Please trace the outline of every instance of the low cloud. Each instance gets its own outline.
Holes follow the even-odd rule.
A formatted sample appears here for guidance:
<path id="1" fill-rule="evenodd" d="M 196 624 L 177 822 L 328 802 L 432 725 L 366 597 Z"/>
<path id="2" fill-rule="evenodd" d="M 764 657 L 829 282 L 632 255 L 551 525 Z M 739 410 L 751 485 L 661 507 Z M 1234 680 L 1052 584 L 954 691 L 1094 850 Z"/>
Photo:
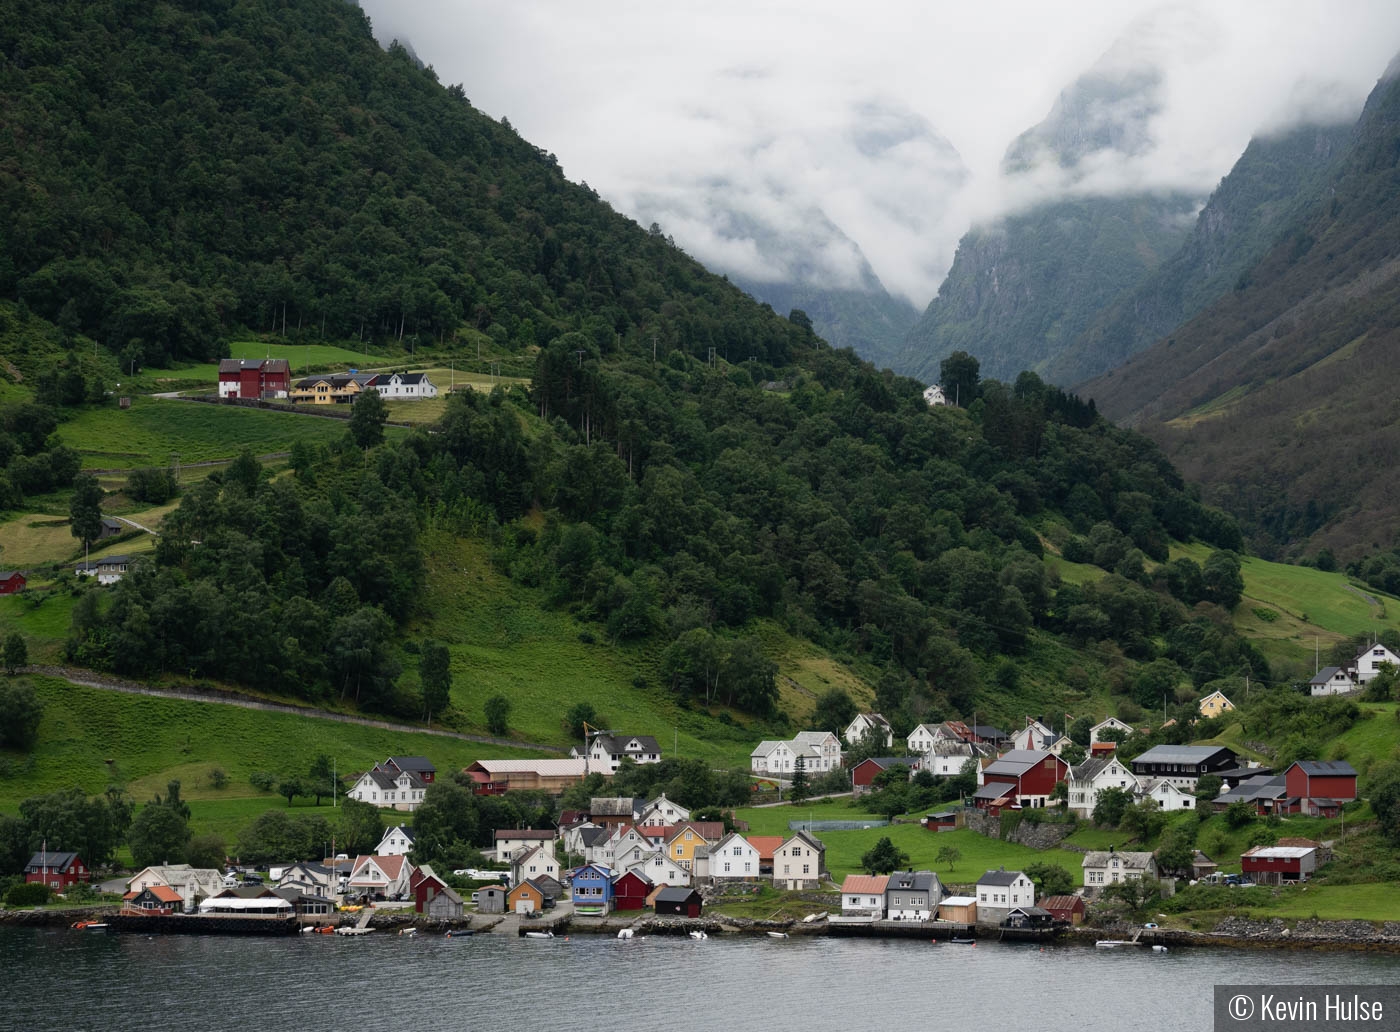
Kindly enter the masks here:
<path id="1" fill-rule="evenodd" d="M 792 279 L 848 287 L 866 277 L 864 260 L 887 289 L 923 306 L 936 291 L 968 226 L 1068 194 L 1159 191 L 1205 196 L 1229 169 L 1253 134 L 1353 118 L 1400 43 L 1400 4 L 1368 0 L 1339 5 L 1306 0 L 1244 0 L 1226 5 L 1203 0 L 1164 5 L 1138 0 L 1082 0 L 1072 12 L 1034 0 L 1004 0 L 959 6 L 889 0 L 881 5 L 713 0 L 701 10 L 634 0 L 591 6 L 556 0 L 525 4 L 487 0 L 362 1 L 381 39 L 407 39 L 444 82 L 460 82 L 478 108 L 509 120 L 528 140 L 556 154 L 567 172 L 646 225 L 654 220 L 686 250 L 715 269 L 760 282 Z M 1093 67 L 1105 75 L 1148 67 L 1157 71 L 1152 113 L 1131 146 L 1090 151 L 1065 168 L 1041 160 L 1018 176 L 1003 176 L 1002 162 L 1012 141 L 1047 118 L 1061 92 Z"/>

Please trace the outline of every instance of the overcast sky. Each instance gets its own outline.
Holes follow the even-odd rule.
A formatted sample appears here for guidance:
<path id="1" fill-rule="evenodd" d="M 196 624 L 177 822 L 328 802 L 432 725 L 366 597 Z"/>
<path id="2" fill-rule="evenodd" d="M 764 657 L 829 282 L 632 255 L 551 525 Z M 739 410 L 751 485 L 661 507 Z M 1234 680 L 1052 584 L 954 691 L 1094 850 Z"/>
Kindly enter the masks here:
<path id="1" fill-rule="evenodd" d="M 858 247 L 887 288 L 922 308 L 934 294 L 968 225 L 1066 190 L 1186 189 L 1205 195 L 1228 170 L 1254 133 L 1308 120 L 1352 118 L 1400 45 L 1400 3 L 1395 0 L 1194 0 L 1170 4 L 1140 0 L 988 0 L 956 4 L 935 0 L 836 3 L 825 0 L 710 0 L 704 4 L 637 0 L 361 0 L 381 39 L 405 38 L 445 84 L 461 83 L 474 105 L 494 117 L 506 116 L 523 137 L 556 155 L 570 179 L 585 181 L 617 208 L 647 224 L 655 220 L 687 251 L 717 270 L 759 279 L 804 275 L 838 283 L 855 282 L 855 251 L 814 228 L 830 223 Z M 1051 175 L 1012 186 L 998 172 L 1010 141 L 1045 118 L 1059 93 L 1106 56 L 1110 66 L 1155 65 L 1163 75 L 1148 150 L 1120 161 L 1113 155 L 1073 181 Z M 759 238 L 776 232 L 813 250 L 800 261 Z"/>

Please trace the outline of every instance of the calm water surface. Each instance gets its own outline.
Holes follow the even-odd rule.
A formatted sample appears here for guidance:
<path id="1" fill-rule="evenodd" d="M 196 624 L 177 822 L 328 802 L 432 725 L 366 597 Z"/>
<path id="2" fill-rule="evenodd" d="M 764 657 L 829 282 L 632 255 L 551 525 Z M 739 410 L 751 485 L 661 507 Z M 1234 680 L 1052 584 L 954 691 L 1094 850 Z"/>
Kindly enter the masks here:
<path id="1" fill-rule="evenodd" d="M 1105 952 L 1083 947 L 982 944 L 975 947 L 907 941 L 657 937 L 628 941 L 586 935 L 548 941 L 495 937 L 306 936 L 283 939 L 115 936 L 61 930 L 0 928 L 0 1029 L 77 1032 L 177 1032 L 219 1029 L 285 1032 L 308 1030 L 593 1030 L 650 1032 L 658 1029 L 784 1032 L 987 1029 L 1035 1032 L 1163 1032 L 1211 1029 L 1211 987 L 1217 983 L 1400 983 L 1400 957 L 1346 953 L 1182 949 L 1159 955 L 1138 947 Z"/>

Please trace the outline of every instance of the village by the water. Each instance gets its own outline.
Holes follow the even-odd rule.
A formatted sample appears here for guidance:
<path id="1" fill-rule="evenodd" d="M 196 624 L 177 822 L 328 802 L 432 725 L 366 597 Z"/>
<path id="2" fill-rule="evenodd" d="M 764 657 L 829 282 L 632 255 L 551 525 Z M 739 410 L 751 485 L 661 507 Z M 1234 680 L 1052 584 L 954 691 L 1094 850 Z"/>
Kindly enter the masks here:
<path id="1" fill-rule="evenodd" d="M 429 756 L 393 756 L 345 781 L 347 798 L 376 807 L 389 825 L 372 853 L 287 856 L 282 862 L 247 866 L 230 857 L 223 869 L 170 863 L 100 878 L 104 899 L 81 910 L 8 911 L 7 919 L 38 924 L 63 921 L 79 932 L 167 934 L 511 935 L 543 939 L 590 933 L 618 936 L 831 935 L 916 938 L 952 945 L 1028 940 L 1090 942 L 1102 949 L 1169 949 L 1248 936 L 1247 932 L 1202 929 L 1159 912 L 1181 887 L 1214 886 L 1227 893 L 1302 893 L 1332 859 L 1333 840 L 1283 835 L 1290 817 L 1339 818 L 1358 805 L 1356 769 L 1343 760 L 1298 759 L 1279 769 L 1243 761 L 1230 747 L 1158 744 L 1122 763 L 1117 745 L 1138 729 L 1113 716 L 1092 724 L 1083 745 L 1069 735 L 1074 715 L 1065 713 L 1062 731 L 1031 717 L 1014 729 L 954 720 L 916 727 L 898 747 L 889 724 L 879 713 L 858 713 L 848 727 L 759 742 L 751 752 L 751 790 L 786 821 L 781 833 L 756 833 L 730 810 L 695 812 L 660 793 L 651 798 L 604 794 L 590 797 L 586 807 L 562 807 L 546 827 L 497 827 L 480 867 L 443 870 L 411 861 L 417 838 L 413 816 L 434 782 L 448 776 L 480 797 L 525 791 L 560 799 L 584 783 L 606 785 L 620 770 L 662 762 L 664 748 L 653 734 L 593 731 L 566 759 L 479 759 L 460 771 L 441 772 Z M 1230 814 L 1263 830 L 1257 844 L 1227 856 L 1189 849 L 1080 848 L 1064 840 L 1115 801 L 1144 813 Z M 955 830 L 1081 855 L 1078 877 L 1042 864 L 970 870 L 955 846 L 937 848 L 939 871 L 911 864 L 887 833 L 909 823 L 933 842 Z M 854 810 L 848 820 L 813 819 L 811 787 L 842 786 L 853 802 L 897 784 L 945 785 L 956 777 L 968 790 L 921 815 L 879 818 Z M 96 873 L 65 842 L 46 842 L 25 867 L 25 882 L 91 899 Z M 1311 684 L 1312 695 L 1354 693 L 1400 657 L 1374 643 L 1349 666 L 1322 668 Z M 860 872 L 832 878 L 824 835 L 855 830 L 871 843 Z M 1200 700 L 1200 719 L 1215 718 L 1235 705 L 1219 691 Z M 761 897 L 767 914 L 744 905 Z M 1315 938 L 1336 938 L 1335 926 Z"/>

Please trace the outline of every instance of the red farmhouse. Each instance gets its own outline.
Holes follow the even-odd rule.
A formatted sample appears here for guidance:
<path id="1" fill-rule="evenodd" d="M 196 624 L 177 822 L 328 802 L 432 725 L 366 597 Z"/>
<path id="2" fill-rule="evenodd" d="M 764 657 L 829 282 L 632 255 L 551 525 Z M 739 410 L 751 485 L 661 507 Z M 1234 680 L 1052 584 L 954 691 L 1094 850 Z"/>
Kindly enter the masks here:
<path id="1" fill-rule="evenodd" d="M 0 595 L 14 594 L 24 589 L 26 585 L 26 579 L 23 574 L 17 571 L 0 571 Z"/>
<path id="2" fill-rule="evenodd" d="M 979 807 L 987 808 L 1001 798 L 1010 798 L 1014 804 L 1024 807 L 1044 807 L 1057 783 L 1068 777 L 1068 765 L 1052 753 L 1041 750 L 1010 750 L 983 770 L 984 785 L 974 794 L 974 801 Z"/>
<path id="3" fill-rule="evenodd" d="M 288 392 L 290 377 L 290 362 L 284 359 L 244 360 L 236 359 L 225 359 L 220 361 L 218 391 L 221 398 L 232 397 L 246 399 L 285 398 Z"/>
<path id="4" fill-rule="evenodd" d="M 42 851 L 34 854 L 25 868 L 25 881 L 29 883 L 34 882 L 47 884 L 54 892 L 63 892 L 69 887 L 79 882 L 86 881 L 91 872 L 86 869 L 78 854 L 71 852 L 56 852 Z"/>
<path id="5" fill-rule="evenodd" d="M 911 769 L 918 761 L 916 757 L 870 757 L 859 762 L 851 768 L 853 795 L 858 797 L 870 791 L 876 778 L 883 772 L 893 767 L 903 767 L 902 780 L 908 780 L 912 773 Z"/>

